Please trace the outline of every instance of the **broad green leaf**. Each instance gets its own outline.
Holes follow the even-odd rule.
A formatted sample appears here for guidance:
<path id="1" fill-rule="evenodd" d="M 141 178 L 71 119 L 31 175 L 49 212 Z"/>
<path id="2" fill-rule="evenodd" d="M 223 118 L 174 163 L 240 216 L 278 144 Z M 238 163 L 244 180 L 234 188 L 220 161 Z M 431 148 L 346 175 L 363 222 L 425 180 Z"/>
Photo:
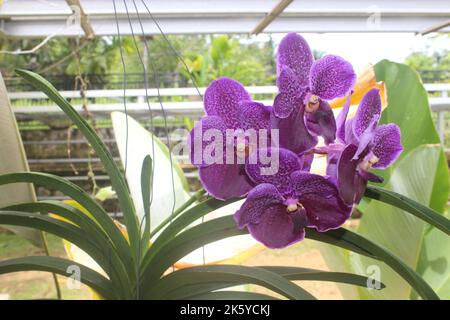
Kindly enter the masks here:
<path id="1" fill-rule="evenodd" d="M 62 97 L 52 84 L 39 75 L 30 71 L 24 70 L 16 70 L 17 74 L 32 84 L 36 88 L 40 90 L 44 93 L 55 103 L 59 106 L 78 128 L 89 142 L 101 160 L 103 165 L 109 176 L 113 187 L 117 193 L 119 203 L 124 215 L 125 224 L 127 225 L 128 233 L 131 244 L 134 250 L 132 252 L 133 257 L 137 256 L 140 243 L 140 235 L 138 229 L 138 222 L 136 218 L 134 206 L 129 193 L 128 187 L 124 178 L 107 147 L 89 124 L 71 105 L 67 100 Z"/>
<path id="2" fill-rule="evenodd" d="M 171 164 L 169 150 L 160 140 L 140 125 L 137 121 L 121 112 L 113 112 L 111 116 L 115 135 L 123 166 L 126 167 L 126 176 L 130 190 L 131 196 L 134 202 L 138 219 L 140 222 L 145 216 L 145 209 L 142 201 L 141 172 L 143 162 L 146 156 L 150 156 L 152 161 L 153 180 L 150 211 L 151 215 L 151 229 L 154 230 L 162 221 L 171 216 L 174 211 L 190 198 L 188 192 L 188 187 L 187 182 L 181 169 L 172 155 L 172 164 Z"/>

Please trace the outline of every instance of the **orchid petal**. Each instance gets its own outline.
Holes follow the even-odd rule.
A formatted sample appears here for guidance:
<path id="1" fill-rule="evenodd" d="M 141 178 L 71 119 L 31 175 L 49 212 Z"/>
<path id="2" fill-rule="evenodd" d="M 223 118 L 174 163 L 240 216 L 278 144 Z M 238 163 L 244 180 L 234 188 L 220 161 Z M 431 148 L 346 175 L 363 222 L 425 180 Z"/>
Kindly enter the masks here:
<path id="1" fill-rule="evenodd" d="M 319 106 L 317 110 L 311 113 L 306 112 L 306 125 L 309 131 L 314 134 L 318 136 L 323 136 L 324 140 L 327 145 L 335 141 L 336 135 L 336 123 L 333 112 L 329 104 L 325 101 L 321 99 Z"/>
<path id="2" fill-rule="evenodd" d="M 301 169 L 301 164 L 297 155 L 289 150 L 281 148 L 275 148 L 262 148 L 255 151 L 249 158 L 245 168 L 247 174 L 255 184 L 268 183 L 273 184 L 279 191 L 283 195 L 291 193 L 291 188 L 289 181 L 291 173 Z M 262 159 L 267 156 L 266 160 L 272 159 L 268 164 Z"/>
<path id="3" fill-rule="evenodd" d="M 267 183 L 263 183 L 255 187 L 249 192 L 245 201 L 242 205 L 240 209 L 236 212 L 234 218 L 241 229 L 245 227 L 250 223 L 255 224 L 260 224 L 261 216 L 265 208 L 270 207 L 276 205 L 283 204 L 284 199 L 275 186 Z"/>
<path id="4" fill-rule="evenodd" d="M 219 200 L 225 200 L 237 197 L 243 196 L 249 192 L 253 186 L 253 185 L 246 175 L 242 165 L 234 164 L 213 164 L 207 167 L 203 167 L 199 168 L 199 178 L 206 191 Z"/>
<path id="5" fill-rule="evenodd" d="M 403 149 L 401 142 L 401 137 L 400 128 L 395 124 L 389 124 L 385 125 L 380 125 L 376 130 L 372 142 L 371 151 L 380 159 L 377 163 L 372 166 L 375 168 L 384 169 L 393 163 L 398 157 L 401 153 Z"/>
<path id="6" fill-rule="evenodd" d="M 198 167 L 208 165 L 205 161 L 203 154 L 204 151 L 207 146 L 214 143 L 216 138 L 219 138 L 223 141 L 218 141 L 218 144 L 220 144 L 221 150 L 223 153 L 223 144 L 225 141 L 226 125 L 220 117 L 214 116 L 204 116 L 194 127 L 191 131 L 188 137 L 188 145 L 190 149 L 190 159 L 191 163 Z M 208 135 L 211 134 L 210 139 L 209 139 Z"/>
<path id="7" fill-rule="evenodd" d="M 290 213 L 288 214 L 284 205 L 277 205 L 265 208 L 261 215 L 260 222 L 257 224 L 249 224 L 248 229 L 250 233 L 254 238 L 262 243 L 268 248 L 277 249 L 286 247 L 304 239 L 305 232 L 302 214 L 298 212 Z"/>
<path id="8" fill-rule="evenodd" d="M 206 91 L 204 97 L 204 106 L 207 115 L 214 116 L 218 116 L 222 118 L 228 128 L 238 129 L 240 123 L 239 119 L 240 113 L 239 102 L 243 100 L 251 100 L 251 97 L 242 84 L 235 80 L 223 77 L 210 83 Z"/>
<path id="9" fill-rule="evenodd" d="M 336 134 L 337 139 L 342 143 L 346 143 L 346 120 L 350 109 L 351 93 L 347 96 L 347 98 L 341 110 L 336 119 L 336 125 L 337 129 Z"/>
<path id="10" fill-rule="evenodd" d="M 313 94 L 317 95 L 321 98 L 327 100 L 345 96 L 352 88 L 356 81 L 356 75 L 351 64 L 339 56 L 331 55 L 327 55 L 314 62 L 311 68 L 310 83 L 310 87 Z"/>
<path id="11" fill-rule="evenodd" d="M 304 38 L 295 33 L 288 33 L 281 41 L 278 49 L 277 58 L 277 73 L 279 76 L 285 66 L 286 66 L 292 69 L 294 73 L 298 78 L 301 86 L 305 87 L 309 85 L 309 76 L 311 67 L 314 59 L 310 47 Z"/>
<path id="12" fill-rule="evenodd" d="M 289 117 L 285 119 L 280 119 L 274 116 L 271 117 L 272 128 L 278 130 L 279 136 L 279 146 L 288 149 L 298 154 L 311 150 L 318 142 L 317 137 L 311 135 L 307 129 L 304 118 L 304 106 L 302 105 L 300 109 L 294 111 L 294 113 Z"/>
<path id="13" fill-rule="evenodd" d="M 355 136 L 358 137 L 368 128 L 375 116 L 379 118 L 381 111 L 381 100 L 378 87 L 368 91 L 364 96 L 358 108 L 355 116 L 353 120 L 352 129 Z"/>
<path id="14" fill-rule="evenodd" d="M 356 160 L 352 160 L 357 150 L 357 146 L 350 144 L 344 149 L 339 158 L 337 165 L 337 184 L 340 195 L 343 200 L 349 205 L 354 203 L 355 195 L 358 188 L 366 187 L 364 181 L 358 178 L 354 178 L 357 176 L 357 167 L 360 161 Z"/>

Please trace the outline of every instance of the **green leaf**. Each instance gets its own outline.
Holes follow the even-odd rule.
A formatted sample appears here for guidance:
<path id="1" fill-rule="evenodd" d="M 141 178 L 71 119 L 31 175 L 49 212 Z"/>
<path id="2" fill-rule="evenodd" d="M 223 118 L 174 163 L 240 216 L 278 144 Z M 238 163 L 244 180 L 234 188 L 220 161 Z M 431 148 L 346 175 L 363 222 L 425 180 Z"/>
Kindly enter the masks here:
<path id="1" fill-rule="evenodd" d="M 55 257 L 37 256 L 31 256 L 1 261 L 0 262 L 0 274 L 4 274 L 9 273 L 25 271 L 44 271 L 62 275 L 63 276 L 69 277 L 73 274 L 68 273 L 68 268 L 72 266 L 77 266 L 80 270 L 80 282 L 89 286 L 104 298 L 109 299 L 119 299 L 120 295 L 116 295 L 116 291 L 109 280 L 100 274 L 89 268 L 73 261 Z"/>
<path id="2" fill-rule="evenodd" d="M 367 277 L 355 274 L 338 272 L 331 272 L 312 269 L 292 267 L 276 266 L 261 266 L 259 267 L 276 273 L 292 281 L 304 280 L 323 281 L 327 281 L 352 285 L 364 287 L 367 287 L 367 284 L 370 279 Z M 379 285 L 380 289 L 386 288 L 384 284 L 379 282 L 374 282 L 375 285 Z"/>
<path id="3" fill-rule="evenodd" d="M 439 298 L 430 286 L 412 269 L 393 253 L 358 234 L 342 228 L 334 230 L 332 230 L 322 233 L 309 228 L 306 234 L 306 238 L 307 238 L 331 244 L 346 249 L 350 249 L 355 247 L 360 248 L 357 252 L 363 256 L 355 256 L 359 259 L 364 259 L 365 256 L 377 260 L 383 261 L 387 265 L 415 289 L 418 294 L 425 299 L 429 299 L 434 300 Z M 386 284 L 388 289 L 390 285 L 384 276 L 381 281 Z M 367 269 L 354 271 L 356 272 L 364 273 Z M 370 290 L 371 293 L 376 290 Z"/>
<path id="4" fill-rule="evenodd" d="M 184 212 L 169 225 L 156 239 L 150 250 L 149 250 L 144 258 L 141 266 L 141 270 L 146 269 L 152 260 L 162 247 L 167 242 L 172 239 L 174 239 L 176 235 L 195 221 L 209 213 L 215 210 L 235 202 L 240 199 L 234 199 L 226 201 L 222 201 L 211 198 L 189 209 Z"/>
<path id="5" fill-rule="evenodd" d="M 131 296 L 129 281 L 126 273 L 119 269 L 120 265 L 111 263 L 112 250 L 104 249 L 100 243 L 94 242 L 86 232 L 77 227 L 72 224 L 68 223 L 46 216 L 34 213 L 28 213 L 12 211 L 0 211 L 0 224 L 14 225 L 19 226 L 30 227 L 53 234 L 67 240 L 80 248 L 93 258 L 100 266 L 112 279 L 112 283 L 118 286 L 124 290 L 126 295 Z"/>
<path id="6" fill-rule="evenodd" d="M 327 281 L 338 282 L 352 285 L 363 286 L 367 286 L 368 277 L 345 273 L 331 272 L 305 268 L 289 267 L 267 266 L 258 266 L 258 267 L 278 274 L 291 281 L 307 280 L 318 281 Z M 178 287 L 170 292 L 170 298 L 178 300 L 183 299 L 193 299 L 194 296 L 206 294 L 212 291 L 232 287 L 241 284 L 240 282 L 230 281 L 232 282 L 216 282 L 212 281 L 207 283 L 193 283 L 190 285 L 183 285 Z M 384 284 L 380 283 L 380 288 L 385 288 Z"/>
<path id="7" fill-rule="evenodd" d="M 151 226 L 152 230 L 156 229 L 160 223 L 173 214 L 173 212 L 189 199 L 189 187 L 183 172 L 173 156 L 171 163 L 170 153 L 166 145 L 155 136 L 140 125 L 137 121 L 121 112 L 112 112 L 111 117 L 117 144 L 123 165 L 126 166 L 126 177 L 130 189 L 130 193 L 135 205 L 137 217 L 140 222 L 145 215 L 145 210 L 142 200 L 143 191 L 141 185 L 141 169 L 145 158 L 149 155 L 152 161 L 153 185 L 151 190 L 152 194 L 150 198 Z"/>
<path id="8" fill-rule="evenodd" d="M 310 300 L 315 298 L 305 290 L 279 275 L 273 272 L 261 268 L 244 266 L 230 265 L 214 265 L 210 266 L 202 266 L 183 269 L 172 273 L 164 277 L 152 286 L 146 295 L 150 298 L 157 299 L 170 299 L 170 292 L 177 288 L 193 284 L 207 283 L 212 282 L 228 282 L 234 285 L 241 284 L 253 284 L 260 285 L 291 299 L 300 300 Z"/>
<path id="9" fill-rule="evenodd" d="M 136 218 L 134 206 L 129 193 L 127 185 L 123 176 L 106 146 L 98 136 L 95 131 L 87 122 L 70 104 L 67 100 L 62 97 L 52 84 L 39 75 L 30 71 L 17 69 L 16 73 L 29 82 L 36 88 L 44 93 L 54 102 L 58 105 L 73 122 L 83 134 L 96 152 L 105 168 L 110 178 L 112 184 L 117 193 L 121 209 L 123 210 L 124 218 L 131 244 L 134 249 L 133 254 L 137 254 L 138 248 L 140 241 L 140 237 L 138 229 L 138 222 Z"/>
<path id="10" fill-rule="evenodd" d="M 143 233 L 142 247 L 144 248 L 143 252 L 145 252 L 148 246 L 150 239 L 151 226 L 150 205 L 150 194 L 152 191 L 153 172 L 152 171 L 152 162 L 151 158 L 148 154 L 144 159 L 142 164 L 141 175 L 141 189 L 142 199 L 144 210 L 144 217 L 140 222 L 140 230 L 142 230 L 142 225 L 145 221 L 145 227 Z"/>
<path id="11" fill-rule="evenodd" d="M 92 215 L 98 223 L 111 239 L 115 245 L 121 258 L 133 274 L 134 270 L 133 263 L 128 243 L 112 220 L 100 205 L 95 201 L 78 186 L 64 179 L 57 176 L 44 173 L 30 172 L 25 172 L 23 173 L 16 173 L 0 175 L 0 185 L 23 182 L 32 183 L 36 185 L 40 185 L 52 190 L 57 190 L 70 197 L 76 201 Z"/>
<path id="12" fill-rule="evenodd" d="M 278 300 L 278 299 L 264 294 L 249 292 L 226 290 L 222 291 L 210 292 L 192 296 L 187 299 L 190 300 Z"/>
<path id="13" fill-rule="evenodd" d="M 173 264 L 190 252 L 208 243 L 230 237 L 245 234 L 247 230 L 238 230 L 232 216 L 226 216 L 212 220 L 191 228 L 179 234 L 171 241 L 166 243 L 153 258 L 158 264 L 150 264 L 143 272 L 142 278 L 143 282 L 142 288 L 148 288 L 155 281 Z M 313 229 L 308 229 L 305 237 L 315 240 L 324 242 L 357 252 L 361 254 L 375 258 L 384 262 L 403 277 L 424 299 L 437 299 L 436 295 L 423 279 L 419 276 L 399 259 L 388 251 L 363 237 L 350 231 L 342 229 L 332 230 L 324 233 L 318 232 Z"/>
<path id="14" fill-rule="evenodd" d="M 445 217 L 432 209 L 419 203 L 400 194 L 380 187 L 372 186 L 368 186 L 365 193 L 366 197 L 377 200 L 396 207 L 412 214 L 435 227 L 439 229 L 448 235 L 450 235 L 450 220 Z"/>

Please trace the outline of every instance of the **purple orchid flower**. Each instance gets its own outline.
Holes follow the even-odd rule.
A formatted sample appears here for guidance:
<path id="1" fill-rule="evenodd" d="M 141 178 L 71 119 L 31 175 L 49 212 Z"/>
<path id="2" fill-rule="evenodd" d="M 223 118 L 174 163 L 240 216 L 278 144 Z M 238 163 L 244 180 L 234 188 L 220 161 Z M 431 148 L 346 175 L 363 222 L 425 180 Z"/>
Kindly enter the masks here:
<path id="1" fill-rule="evenodd" d="M 301 240 L 305 237 L 305 227 L 312 227 L 322 232 L 337 228 L 343 224 L 350 215 L 351 207 L 346 205 L 342 200 L 334 183 L 321 176 L 303 171 L 305 164 L 296 154 L 286 149 L 269 148 L 263 151 L 269 153 L 278 152 L 278 170 L 272 174 L 265 175 L 261 173 L 263 168 L 267 168 L 258 160 L 255 164 L 247 163 L 245 167 L 247 174 L 256 185 L 249 193 L 246 200 L 234 216 L 239 228 L 247 227 L 254 238 L 270 248 L 282 248 Z"/>
<path id="2" fill-rule="evenodd" d="M 207 191 L 217 199 L 224 200 L 245 195 L 253 186 L 244 171 L 245 157 L 253 150 L 249 150 L 251 146 L 247 140 L 233 138 L 232 140 L 228 139 L 227 130 L 233 130 L 233 132 L 254 129 L 258 135 L 260 129 L 264 129 L 268 132 L 270 128 L 270 118 L 271 108 L 251 100 L 251 96 L 239 82 L 225 77 L 212 82 L 207 89 L 204 96 L 204 104 L 206 115 L 199 121 L 191 132 L 188 140 L 191 161 L 199 170 L 199 177 L 202 184 Z M 219 160 L 213 163 L 205 161 L 204 156 L 212 142 L 218 142 L 220 149 L 211 151 L 213 156 L 218 156 Z M 233 159 L 227 159 L 227 148 L 231 148 Z M 214 137 L 208 137 L 207 132 L 215 133 Z M 211 141 L 219 138 L 222 141 Z M 218 155 L 219 151 L 223 156 Z M 238 159 L 240 155 L 243 159 Z"/>
<path id="3" fill-rule="evenodd" d="M 293 151 L 299 153 L 312 149 L 318 143 L 317 136 L 322 136 L 327 144 L 335 142 L 336 124 L 332 110 L 327 101 L 347 94 L 356 81 L 356 75 L 350 63 L 338 56 L 328 55 L 314 62 L 313 55 L 305 39 L 296 33 L 290 33 L 284 37 L 279 46 L 277 58 L 277 72 L 278 76 L 277 83 L 279 92 L 275 99 L 273 109 L 272 125 L 280 130 L 280 145 Z"/>
<path id="4" fill-rule="evenodd" d="M 390 166 L 402 152 L 401 135 L 399 127 L 395 124 L 378 125 L 382 107 L 379 89 L 370 90 L 365 94 L 353 119 L 347 120 L 350 104 L 350 95 L 337 119 L 337 145 L 327 147 L 329 156 L 327 174 L 334 175 L 342 198 L 347 204 L 359 203 L 364 193 L 368 181 L 381 183 L 384 179 L 368 171 L 372 168 L 384 169 Z"/>

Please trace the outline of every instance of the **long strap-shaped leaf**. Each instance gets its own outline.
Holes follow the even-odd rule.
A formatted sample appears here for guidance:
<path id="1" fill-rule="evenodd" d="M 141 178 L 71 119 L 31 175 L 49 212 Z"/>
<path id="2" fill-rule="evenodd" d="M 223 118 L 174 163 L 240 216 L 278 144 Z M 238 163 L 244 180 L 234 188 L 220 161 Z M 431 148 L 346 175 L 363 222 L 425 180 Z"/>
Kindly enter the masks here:
<path id="1" fill-rule="evenodd" d="M 64 112 L 73 122 L 83 134 L 96 152 L 105 168 L 110 178 L 113 187 L 116 191 L 120 206 L 123 211 L 125 223 L 126 224 L 131 244 L 134 250 L 133 255 L 137 256 L 139 245 L 140 237 L 137 218 L 135 212 L 135 208 L 131 198 L 129 190 L 124 177 L 115 162 L 107 147 L 84 118 L 80 116 L 78 112 L 74 109 L 68 101 L 62 97 L 52 84 L 38 74 L 25 70 L 16 70 L 17 74 L 31 83 L 34 87 L 43 92 L 64 111 Z"/>
<path id="2" fill-rule="evenodd" d="M 0 211 L 0 224 L 19 226 L 33 228 L 50 233 L 67 240 L 76 245 L 92 257 L 111 278 L 112 282 L 120 292 L 124 292 L 123 297 L 131 297 L 131 290 L 129 280 L 124 273 L 117 270 L 120 265 L 113 265 L 110 260 L 111 256 L 111 252 L 103 250 L 99 243 L 94 242 L 87 233 L 72 224 L 61 221 L 41 214 L 10 211 Z"/>
<path id="3" fill-rule="evenodd" d="M 450 220 L 445 217 L 432 209 L 402 195 L 397 193 L 380 187 L 372 186 L 368 186 L 365 193 L 366 197 L 380 201 L 391 205 L 406 211 L 425 221 L 430 224 L 439 229 L 448 235 L 450 235 Z"/>
<path id="4" fill-rule="evenodd" d="M 275 298 L 268 295 L 258 293 L 250 292 L 239 291 L 227 290 L 222 291 L 209 292 L 189 297 L 188 300 L 279 300 Z"/>
<path id="5" fill-rule="evenodd" d="M 238 200 L 234 199 L 226 201 L 222 201 L 214 199 L 209 199 L 189 209 L 184 212 L 161 232 L 152 245 L 150 249 L 146 254 L 141 265 L 141 270 L 146 269 L 152 259 L 166 242 L 172 239 L 181 231 L 195 221 L 205 215 L 211 212 L 228 204 L 230 204 Z"/>
<path id="6" fill-rule="evenodd" d="M 30 256 L 1 261 L 0 262 L 0 274 L 24 271 L 41 271 L 50 272 L 64 276 L 69 277 L 73 274 L 68 273 L 68 268 L 72 266 L 77 266 L 80 271 L 80 277 L 79 281 L 89 286 L 103 297 L 107 299 L 117 299 L 121 297 L 115 294 L 117 293 L 109 280 L 95 271 L 85 266 L 70 260 L 55 257 L 41 256 Z"/>
<path id="7" fill-rule="evenodd" d="M 366 287 L 369 278 L 363 276 L 347 273 L 325 271 L 306 268 L 273 266 L 259 266 L 258 268 L 265 269 L 278 274 L 291 281 L 307 280 L 318 281 L 328 281 L 341 283 Z M 183 299 L 193 299 L 194 296 L 205 294 L 221 289 L 229 288 L 243 283 L 234 282 L 226 282 L 212 281 L 205 283 L 199 283 L 193 282 L 189 285 L 183 284 L 174 289 L 170 293 L 170 299 L 180 300 Z M 385 284 L 376 282 L 379 286 L 380 289 L 385 288 Z"/>
<path id="8" fill-rule="evenodd" d="M 111 241 L 101 227 L 92 220 L 85 214 L 77 209 L 67 204 L 56 201 L 41 201 L 39 202 L 33 202 L 17 204 L 0 209 L 0 211 L 16 211 L 34 213 L 32 212 L 48 213 L 52 213 L 62 217 L 77 225 L 89 235 L 89 239 L 103 252 L 107 252 L 110 263 L 108 263 L 108 267 L 113 267 L 116 271 L 122 273 L 122 278 L 126 279 L 124 283 L 130 283 L 129 274 L 125 265 L 118 254 L 116 249 Z M 109 274 L 109 270 L 105 270 Z"/>
<path id="9" fill-rule="evenodd" d="M 166 276 L 152 286 L 146 297 L 153 299 L 170 299 L 170 292 L 178 287 L 186 285 L 213 282 L 231 282 L 237 284 L 254 284 L 263 286 L 288 298 L 299 300 L 311 300 L 315 298 L 305 290 L 279 275 L 273 272 L 261 268 L 244 266 L 230 265 L 213 265 L 209 266 L 194 267 L 180 270 Z"/>
<path id="10" fill-rule="evenodd" d="M 313 269 L 305 268 L 292 267 L 278 266 L 261 266 L 259 267 L 278 274 L 290 280 L 295 281 L 305 280 L 318 281 L 327 281 L 346 284 L 354 285 L 363 287 L 367 287 L 367 285 L 369 278 L 364 276 L 359 275 L 350 273 L 338 272 L 332 272 Z M 382 289 L 386 287 L 383 283 L 377 281 L 373 281 L 373 283 L 376 287 Z"/>
<path id="11" fill-rule="evenodd" d="M 132 275 L 134 274 L 134 263 L 130 254 L 129 246 L 126 240 L 112 220 L 101 206 L 81 189 L 80 187 L 60 177 L 50 174 L 34 172 L 24 172 L 22 173 L 16 173 L 0 175 L 0 185 L 24 182 L 40 185 L 52 190 L 57 190 L 70 197 L 76 201 L 89 212 L 108 235 L 117 248 L 119 254 Z"/>
<path id="12" fill-rule="evenodd" d="M 383 261 L 388 265 L 410 284 L 413 289 L 424 299 L 439 300 L 438 296 L 422 277 L 400 259 L 385 248 L 380 246 L 360 235 L 343 228 L 332 230 L 322 233 L 309 228 L 306 233 L 306 238 L 307 238 L 327 243 L 334 245 L 360 253 L 375 259 Z M 357 250 L 353 250 L 356 246 Z"/>
<path id="13" fill-rule="evenodd" d="M 181 233 L 174 239 L 165 245 L 154 258 L 157 264 L 150 264 L 143 274 L 144 284 L 145 288 L 158 277 L 171 265 L 190 252 L 208 243 L 230 237 L 247 233 L 247 231 L 237 229 L 232 216 L 224 216 L 201 224 Z M 417 293 L 425 299 L 440 299 L 432 289 L 416 272 L 387 250 L 379 246 L 367 239 L 355 233 L 345 229 L 341 228 L 336 230 L 332 230 L 322 233 L 309 228 L 306 233 L 306 237 L 315 240 L 335 245 L 370 257 L 384 262 L 399 274 L 403 278 L 415 289 Z"/>

